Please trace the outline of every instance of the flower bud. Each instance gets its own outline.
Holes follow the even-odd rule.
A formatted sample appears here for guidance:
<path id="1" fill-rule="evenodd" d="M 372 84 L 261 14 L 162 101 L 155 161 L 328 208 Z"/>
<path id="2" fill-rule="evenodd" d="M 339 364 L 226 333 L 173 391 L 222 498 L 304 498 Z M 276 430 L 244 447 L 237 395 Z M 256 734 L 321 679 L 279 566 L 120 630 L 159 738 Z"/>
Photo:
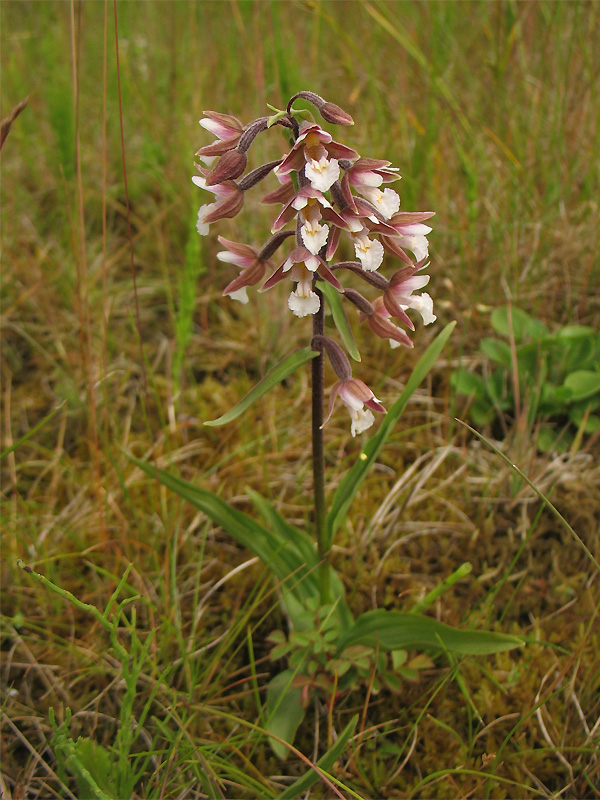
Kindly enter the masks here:
<path id="1" fill-rule="evenodd" d="M 267 241 L 258 254 L 258 258 L 263 261 L 271 258 L 286 238 L 293 235 L 296 231 L 288 230 L 286 231 L 282 231 L 274 235 Z"/>
<path id="2" fill-rule="evenodd" d="M 245 128 L 240 138 L 238 146 L 239 151 L 243 153 L 247 151 L 258 134 L 266 129 L 268 125 L 268 117 L 261 117 L 248 124 Z"/>
<path id="3" fill-rule="evenodd" d="M 352 117 L 339 106 L 330 102 L 325 102 L 319 107 L 319 111 L 324 120 L 332 124 L 347 126 L 355 125 Z"/>
<path id="4" fill-rule="evenodd" d="M 360 276 L 365 281 L 371 285 L 379 289 L 386 290 L 389 285 L 389 281 L 382 275 L 375 271 L 368 271 L 364 270 L 360 262 L 356 261 L 345 261 L 343 262 L 338 262 L 330 267 L 331 270 L 346 269 L 351 271 Z"/>
<path id="5" fill-rule="evenodd" d="M 253 170 L 243 177 L 239 182 L 239 187 L 242 191 L 246 191 L 251 188 L 265 178 L 277 165 L 281 163 L 281 159 L 280 159 L 267 163 Z"/>
<path id="6" fill-rule="evenodd" d="M 333 340 L 321 335 L 316 335 L 312 340 L 311 345 L 312 349 L 319 350 L 324 349 L 327 353 L 328 357 L 337 376 L 343 381 L 350 379 L 352 374 L 350 363 L 346 355 L 340 346 Z"/>
<path id="7" fill-rule="evenodd" d="M 230 150 L 222 156 L 206 178 L 206 186 L 216 185 L 222 183 L 227 180 L 232 180 L 240 176 L 245 170 L 247 163 L 247 158 L 246 154 L 237 150 Z"/>
<path id="8" fill-rule="evenodd" d="M 319 111 L 324 120 L 332 124 L 348 126 L 354 124 L 352 117 L 340 107 L 333 103 L 326 101 L 322 97 L 311 91 L 301 91 L 294 95 L 290 100 L 287 107 L 289 113 L 294 100 L 298 98 L 302 98 L 313 104 Z"/>
<path id="9" fill-rule="evenodd" d="M 357 291 L 353 289 L 348 289 L 343 292 L 343 296 L 345 297 L 357 307 L 365 314 L 368 316 L 374 315 L 375 311 L 373 305 L 362 295 Z"/>
<path id="10" fill-rule="evenodd" d="M 216 140 L 211 144 L 201 147 L 194 155 L 204 157 L 220 156 L 235 148 L 239 140 L 239 135 L 225 140 Z"/>

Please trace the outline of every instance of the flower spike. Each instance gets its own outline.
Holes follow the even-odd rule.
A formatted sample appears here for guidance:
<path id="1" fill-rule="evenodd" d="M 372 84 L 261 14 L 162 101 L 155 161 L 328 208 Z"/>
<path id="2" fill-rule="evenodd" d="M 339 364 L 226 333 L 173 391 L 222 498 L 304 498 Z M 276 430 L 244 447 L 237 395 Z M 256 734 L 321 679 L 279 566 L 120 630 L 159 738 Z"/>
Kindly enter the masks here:
<path id="1" fill-rule="evenodd" d="M 248 303 L 248 287 L 259 285 L 259 293 L 288 278 L 294 283 L 286 304 L 294 316 L 303 317 L 322 313 L 323 296 L 331 308 L 333 319 L 350 354 L 356 358 L 355 347 L 340 301 L 331 292 L 317 288 L 322 280 L 328 283 L 359 312 L 359 317 L 377 337 L 389 339 L 391 347 L 414 347 L 408 332 L 416 329 L 409 309 L 420 313 L 424 326 L 435 322 L 432 297 L 421 290 L 430 283 L 427 273 L 429 221 L 434 211 L 400 211 L 400 193 L 386 185 L 400 180 L 399 169 L 386 160 L 362 155 L 344 143 L 338 141 L 306 112 L 293 109 L 295 99 L 307 100 L 320 114 L 325 123 L 347 126 L 355 124 L 351 116 L 339 106 L 310 91 L 301 91 L 291 97 L 284 110 L 242 124 L 236 117 L 209 110 L 199 124 L 216 138 L 196 152 L 204 165 L 197 165 L 199 174 L 191 180 L 200 188 L 214 192 L 214 202 L 202 205 L 198 213 L 198 232 L 204 236 L 213 222 L 234 216 L 243 208 L 245 195 L 272 173 L 280 184 L 263 195 L 261 203 L 281 205 L 272 224 L 270 237 L 260 248 L 218 237 L 223 248 L 217 255 L 219 261 L 239 267 L 239 274 L 225 285 L 224 294 L 243 303 Z M 319 315 L 314 324 L 313 348 L 326 352 L 339 380 L 331 392 L 328 420 L 338 395 L 350 412 L 352 436 L 366 430 L 374 421 L 373 413 L 386 411 L 364 382 L 353 378 L 347 356 L 334 340 L 324 335 Z M 278 127 L 292 140 L 285 153 L 274 160 L 249 169 L 250 148 L 258 135 Z M 358 277 L 365 283 L 364 294 L 339 280 Z M 399 269 L 384 275 L 389 257 L 400 259 Z M 334 264 L 334 255 L 346 240 L 346 253 Z M 277 268 L 272 260 L 280 247 L 283 252 Z"/>

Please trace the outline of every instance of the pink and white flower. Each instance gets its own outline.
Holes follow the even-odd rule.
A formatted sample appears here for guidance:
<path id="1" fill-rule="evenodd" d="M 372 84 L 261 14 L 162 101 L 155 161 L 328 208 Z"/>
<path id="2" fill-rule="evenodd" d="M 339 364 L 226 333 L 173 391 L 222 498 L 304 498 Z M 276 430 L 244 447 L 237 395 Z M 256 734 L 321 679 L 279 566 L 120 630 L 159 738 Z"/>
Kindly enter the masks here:
<path id="1" fill-rule="evenodd" d="M 300 317 L 316 313 L 320 307 L 319 297 L 312 288 L 315 273 L 335 287 L 338 291 L 342 291 L 342 286 L 321 257 L 311 253 L 304 245 L 294 249 L 283 263 L 263 285 L 259 291 L 266 291 L 286 277 L 290 277 L 297 284 L 295 291 L 291 293 L 288 303 L 289 308 L 295 315 Z"/>
<path id="2" fill-rule="evenodd" d="M 358 153 L 353 149 L 334 141 L 332 136 L 317 124 L 306 121 L 300 125 L 300 133 L 290 152 L 276 170 L 279 175 L 285 175 L 294 170 L 299 171 L 305 166 L 305 174 L 314 189 L 323 192 L 328 190 L 338 179 L 340 175 L 339 159 L 344 159 L 352 161 L 358 158 Z"/>
<path id="3" fill-rule="evenodd" d="M 369 271 L 376 271 L 383 261 L 384 251 L 383 245 L 377 240 L 368 239 L 368 229 L 364 228 L 359 232 L 351 234 L 354 242 L 356 256 L 360 261 L 364 270 Z"/>
<path id="4" fill-rule="evenodd" d="M 374 313 L 361 315 L 361 318 L 366 320 L 369 327 L 373 333 L 381 338 L 388 338 L 391 348 L 395 348 L 401 345 L 411 348 L 414 346 L 412 341 L 408 335 L 402 329 L 390 322 L 390 314 L 385 305 L 382 297 L 377 297 L 372 304 Z"/>
<path id="5" fill-rule="evenodd" d="M 200 125 L 218 138 L 214 142 L 199 149 L 196 153 L 206 165 L 210 165 L 214 162 L 215 158 L 236 147 L 243 131 L 243 125 L 238 119 L 232 116 L 212 111 L 204 111 L 205 117 L 198 121 Z"/>
<path id="6" fill-rule="evenodd" d="M 217 259 L 223 262 L 234 264 L 242 269 L 242 273 L 225 287 L 223 294 L 244 304 L 248 303 L 247 287 L 258 283 L 263 277 L 267 267 L 273 267 L 272 261 L 259 259 L 257 250 L 249 245 L 235 242 L 219 236 L 218 240 L 227 249 L 217 253 Z"/>
<path id="7" fill-rule="evenodd" d="M 375 418 L 372 412 L 386 413 L 385 408 L 375 396 L 371 389 L 361 379 L 349 378 L 336 383 L 331 391 L 328 416 L 324 423 L 328 421 L 332 413 L 335 400 L 338 395 L 348 410 L 351 420 L 351 433 L 353 438 L 357 433 L 361 433 L 371 427 L 374 422 Z"/>
<path id="8" fill-rule="evenodd" d="M 382 235 L 382 242 L 386 250 L 409 264 L 413 263 L 405 251 L 409 250 L 414 254 L 416 261 L 420 262 L 428 256 L 428 245 L 427 236 L 433 229 L 421 222 L 433 216 L 433 212 L 418 212 L 412 213 L 400 212 L 393 215 L 386 224 L 396 232 L 394 236 Z"/>
<path id="9" fill-rule="evenodd" d="M 244 194 L 234 181 L 227 181 L 210 187 L 206 185 L 206 178 L 202 176 L 193 176 L 192 180 L 194 184 L 207 191 L 213 192 L 216 197 L 215 202 L 201 206 L 198 213 L 197 228 L 198 233 L 203 236 L 208 234 L 210 224 L 221 219 L 235 217 L 243 207 L 244 201 Z"/>
<path id="10" fill-rule="evenodd" d="M 320 297 L 312 290 L 313 278 L 313 273 L 302 264 L 297 263 L 292 266 L 290 274 L 291 279 L 296 282 L 296 289 L 290 295 L 288 299 L 288 307 L 296 316 L 301 317 L 314 314 L 318 312 L 320 307 Z"/>

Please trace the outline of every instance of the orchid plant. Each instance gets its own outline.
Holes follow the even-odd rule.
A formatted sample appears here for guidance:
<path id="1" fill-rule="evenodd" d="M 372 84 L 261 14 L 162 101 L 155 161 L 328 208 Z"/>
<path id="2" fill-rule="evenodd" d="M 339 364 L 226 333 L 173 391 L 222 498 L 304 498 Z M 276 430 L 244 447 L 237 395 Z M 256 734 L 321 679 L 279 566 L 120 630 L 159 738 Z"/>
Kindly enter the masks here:
<path id="1" fill-rule="evenodd" d="M 399 180 L 398 168 L 386 160 L 360 156 L 355 149 L 338 141 L 306 110 L 293 107 L 297 100 L 307 101 L 329 125 L 352 126 L 353 119 L 345 110 L 308 90 L 293 95 L 286 108 L 244 124 L 233 116 L 208 110 L 199 124 L 216 138 L 199 149 L 193 184 L 214 194 L 214 201 L 199 207 L 197 232 L 205 237 L 214 223 L 237 216 L 243 210 L 249 192 L 272 174 L 279 184 L 262 197 L 262 203 L 282 206 L 272 225 L 270 237 L 261 247 L 217 237 L 223 248 L 216 258 L 241 270 L 224 286 L 223 294 L 246 305 L 250 300 L 248 289 L 257 285 L 262 293 L 288 278 L 293 284 L 286 304 L 295 317 L 313 317 L 309 343 L 277 364 L 251 392 L 221 418 L 204 423 L 218 426 L 232 421 L 279 382 L 311 360 L 312 392 L 313 536 L 288 524 L 274 506 L 252 490 L 247 493 L 262 519 L 262 524 L 205 490 L 138 460 L 137 464 L 199 508 L 262 559 L 279 581 L 281 604 L 290 626 L 289 640 L 282 631 L 274 632 L 274 658 L 288 657 L 288 667 L 273 678 L 267 692 L 267 726 L 275 753 L 284 758 L 313 692 L 328 693 L 331 703 L 341 687 L 351 687 L 372 668 L 382 670 L 382 655 L 388 653 L 398 676 L 410 650 L 467 654 L 490 653 L 520 645 L 522 640 L 501 634 L 452 628 L 419 613 L 470 569 L 465 564 L 408 613 L 377 609 L 354 618 L 347 604 L 343 579 L 329 563 L 333 540 L 359 488 L 411 396 L 436 361 L 454 326 L 452 322 L 437 336 L 417 364 L 404 390 L 388 410 L 361 379 L 353 376 L 350 360 L 361 361 L 345 308 L 353 308 L 375 336 L 389 340 L 391 347 L 414 347 L 408 332 L 416 329 L 408 311 L 418 312 L 426 326 L 436 321 L 431 296 L 421 291 L 428 283 L 428 224 L 434 212 L 401 211 L 399 193 L 385 185 Z M 338 397 L 349 412 L 351 436 L 362 434 L 375 423 L 375 413 L 385 415 L 376 435 L 366 442 L 356 463 L 339 484 L 327 510 L 323 428 L 333 414 Z M 276 128 L 288 142 L 284 156 L 248 170 L 248 152 L 257 137 Z M 338 379 L 330 391 L 328 412 L 324 406 L 324 362 L 327 357 Z M 341 343 L 325 335 L 325 310 L 331 313 Z M 400 263 L 388 278 L 382 273 L 385 256 Z M 365 283 L 365 293 L 343 283 L 344 278 Z M 386 666 L 387 687 L 394 681 Z M 356 256 L 350 261 L 343 257 L 348 251 Z"/>

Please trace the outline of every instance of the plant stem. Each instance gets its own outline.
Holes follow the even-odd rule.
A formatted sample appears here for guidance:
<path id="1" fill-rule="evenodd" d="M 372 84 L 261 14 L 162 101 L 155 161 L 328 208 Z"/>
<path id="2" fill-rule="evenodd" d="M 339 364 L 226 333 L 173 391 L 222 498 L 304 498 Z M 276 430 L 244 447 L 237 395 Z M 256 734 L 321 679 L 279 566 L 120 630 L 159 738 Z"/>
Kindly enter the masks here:
<path id="1" fill-rule="evenodd" d="M 320 569 L 320 591 L 322 604 L 330 603 L 329 566 L 329 551 L 326 547 L 326 530 L 325 477 L 323 432 L 322 428 L 324 400 L 324 359 L 323 346 L 319 345 L 320 355 L 312 360 L 312 444 L 313 466 L 313 481 L 315 520 L 315 527 L 318 551 L 321 562 Z M 313 337 L 324 336 L 324 299 L 322 293 L 317 289 L 315 280 L 314 290 L 320 299 L 320 307 L 318 312 L 313 315 Z"/>

